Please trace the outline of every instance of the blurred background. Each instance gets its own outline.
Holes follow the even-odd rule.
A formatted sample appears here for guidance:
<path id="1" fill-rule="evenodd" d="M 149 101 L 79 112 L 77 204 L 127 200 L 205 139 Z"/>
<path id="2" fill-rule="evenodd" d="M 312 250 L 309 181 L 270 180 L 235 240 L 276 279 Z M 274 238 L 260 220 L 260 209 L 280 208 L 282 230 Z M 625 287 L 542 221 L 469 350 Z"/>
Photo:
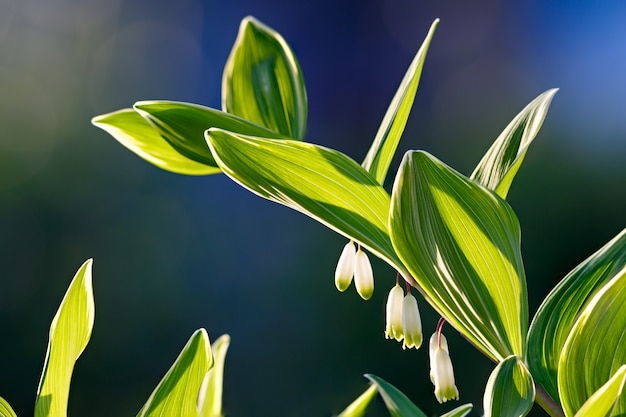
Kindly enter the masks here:
<path id="1" fill-rule="evenodd" d="M 90 123 L 91 117 L 149 99 L 181 100 L 219 107 L 222 70 L 242 18 L 250 13 L 280 32 L 294 49 L 304 73 L 309 99 L 308 141 L 334 147 L 361 162 L 402 77 L 434 18 L 442 19 L 430 49 L 413 111 L 391 172 L 405 150 L 425 149 L 468 175 L 500 131 L 534 97 L 553 86 L 560 88 L 542 129 L 512 187 L 508 199 L 520 218 L 531 315 L 551 288 L 567 272 L 623 229 L 626 201 L 626 3 L 618 0 L 598 2 L 560 0 L 517 2 L 491 0 L 422 2 L 405 0 L 291 1 L 284 0 L 200 1 L 0 0 L 0 392 L 23 417 L 31 414 L 46 347 L 50 322 L 74 273 L 84 260 L 93 256 L 96 320 L 91 342 L 76 366 L 70 398 L 71 416 L 135 416 L 195 329 L 205 326 L 213 339 L 226 332 L 233 338 L 225 370 L 224 409 L 227 416 L 330 416 L 340 411 L 368 387 L 363 373 L 374 373 L 396 385 L 429 415 L 439 415 L 456 404 L 437 405 L 428 376 L 427 349 L 403 351 L 398 343 L 384 339 L 384 302 L 396 274 L 384 263 L 373 259 L 377 287 L 373 299 L 364 303 L 353 289 L 338 294 L 333 282 L 334 268 L 346 240 L 303 215 L 252 195 L 223 176 L 187 177 L 161 171 L 135 156 Z M 493 365 L 447 326 L 448 337 L 462 403 L 473 402 L 480 415 L 483 389 Z M 421 300 L 425 338 L 433 332 L 438 316 Z M 388 415 L 378 400 L 368 415 Z M 536 406 L 533 416 L 546 415 Z"/>

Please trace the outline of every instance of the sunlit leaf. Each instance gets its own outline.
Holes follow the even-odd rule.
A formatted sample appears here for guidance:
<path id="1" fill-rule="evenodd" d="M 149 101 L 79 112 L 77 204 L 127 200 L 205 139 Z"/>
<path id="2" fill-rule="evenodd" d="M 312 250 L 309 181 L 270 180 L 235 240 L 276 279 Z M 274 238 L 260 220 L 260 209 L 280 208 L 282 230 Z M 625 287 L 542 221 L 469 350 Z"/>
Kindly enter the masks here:
<path id="1" fill-rule="evenodd" d="M 464 417 L 472 411 L 473 405 L 469 403 L 458 407 L 451 411 L 440 416 L 443 417 Z"/>
<path id="2" fill-rule="evenodd" d="M 535 380 L 558 404 L 557 371 L 559 357 L 574 324 L 583 309 L 595 293 L 626 266 L 626 228 L 621 233 L 571 271 L 549 294 L 539 308 L 530 327 L 528 342 L 528 364 Z"/>
<path id="3" fill-rule="evenodd" d="M 239 33 L 225 67 L 222 82 L 222 110 L 237 115 L 294 139 L 304 139 L 307 116 L 307 97 L 301 70 L 293 53 L 287 43 L 278 33 L 249 15 L 241 22 Z"/>
<path id="4" fill-rule="evenodd" d="M 422 151 L 412 151 L 405 154 L 394 183 L 389 224 L 391 239 L 396 251 L 431 303 L 446 319 L 487 355 L 499 361 L 513 354 L 524 357 L 527 326 L 527 299 L 525 278 L 520 251 L 520 231 L 517 219 L 511 208 L 503 199 L 453 170 L 432 156 Z"/>
<path id="5" fill-rule="evenodd" d="M 226 175 L 258 195 L 300 211 L 350 239 L 354 240 L 389 263 L 407 278 L 411 280 L 392 247 L 387 230 L 387 221 L 389 209 L 389 195 L 373 177 L 352 159 L 334 150 L 303 142 L 286 140 L 274 140 L 242 136 L 211 128 L 207 134 L 207 139 L 219 165 Z"/>
<path id="6" fill-rule="evenodd" d="M 66 417 L 71 377 L 76 361 L 85 348 L 90 338 L 94 321 L 95 309 L 92 286 L 92 259 L 85 262 L 79 269 L 73 279 L 51 324 L 49 335 L 49 342 L 42 374 L 37 393 L 34 417 Z"/>
<path id="7" fill-rule="evenodd" d="M 237 133 L 264 137 L 279 138 L 284 136 L 241 118 L 218 110 L 194 104 L 168 101 L 142 101 L 134 104 L 134 109 L 151 124 L 154 129 L 177 151 L 182 155 L 192 160 L 211 167 L 211 173 L 220 172 L 204 138 L 204 132 L 211 127 L 219 128 Z"/>
<path id="8" fill-rule="evenodd" d="M 216 167 L 197 162 L 184 156 L 173 148 L 150 124 L 133 109 L 124 109 L 95 117 L 91 121 L 96 126 L 106 131 L 125 147 L 147 161 L 164 170 L 187 175 L 205 175 L 220 172 Z"/>
<path id="9" fill-rule="evenodd" d="M 366 410 L 371 401 L 375 396 L 377 392 L 377 387 L 374 385 L 370 385 L 366 391 L 362 394 L 353 402 L 336 417 L 360 417 L 364 416 Z"/>
<path id="10" fill-rule="evenodd" d="M 490 376 L 485 389 L 484 400 L 484 407 L 485 417 L 522 417 L 528 414 L 533 405 L 535 394 L 535 389 L 533 379 L 525 364 L 516 356 L 511 356 L 499 363 Z"/>
<path id="11" fill-rule="evenodd" d="M 0 397 L 0 417 L 17 417 L 16 413 L 14 411 L 7 401 Z"/>
<path id="12" fill-rule="evenodd" d="M 373 143 L 363 162 L 363 167 L 371 173 L 379 183 L 383 184 L 389 167 L 408 119 L 418 87 L 424 63 L 429 46 L 439 21 L 437 18 L 433 23 L 423 43 L 408 69 L 386 113 L 377 133 Z"/>
<path id="13" fill-rule="evenodd" d="M 508 125 L 495 141 L 478 165 L 470 178 L 478 182 L 484 186 L 498 193 L 502 198 L 506 198 L 510 186 L 526 154 L 528 148 L 536 136 L 543 123 L 551 101 L 558 89 L 551 89 L 541 94 L 521 111 Z"/>
<path id="14" fill-rule="evenodd" d="M 226 355 L 230 342 L 230 335 L 221 335 L 211 346 L 214 362 L 213 367 L 206 373 L 199 392 L 197 404 L 199 417 L 222 417 L 222 400 L 223 384 L 224 364 Z"/>
<path id="15" fill-rule="evenodd" d="M 199 416 L 197 405 L 198 396 L 204 377 L 213 364 L 208 335 L 204 329 L 198 329 L 191 337 L 172 366 L 150 396 L 140 411 L 137 417 L 162 416 L 170 416 L 193 417 Z"/>
<path id="16" fill-rule="evenodd" d="M 427 417 L 425 413 L 420 410 L 416 405 L 412 403 L 408 397 L 399 390 L 381 378 L 370 374 L 366 374 L 365 377 L 369 379 L 377 388 L 389 412 L 392 417 Z"/>
<path id="17" fill-rule="evenodd" d="M 626 266 L 610 280 L 604 284 L 588 303 L 576 321 L 560 355 L 557 378 L 559 394 L 566 416 L 573 416 L 580 407 L 626 363 Z M 626 396 L 621 396 L 615 406 L 614 415 L 623 416 L 626 412 Z"/>
<path id="18" fill-rule="evenodd" d="M 614 375 L 588 399 L 575 415 L 575 417 L 610 417 L 614 415 L 615 405 L 623 393 L 624 386 L 626 382 L 626 365 L 622 365 Z"/>

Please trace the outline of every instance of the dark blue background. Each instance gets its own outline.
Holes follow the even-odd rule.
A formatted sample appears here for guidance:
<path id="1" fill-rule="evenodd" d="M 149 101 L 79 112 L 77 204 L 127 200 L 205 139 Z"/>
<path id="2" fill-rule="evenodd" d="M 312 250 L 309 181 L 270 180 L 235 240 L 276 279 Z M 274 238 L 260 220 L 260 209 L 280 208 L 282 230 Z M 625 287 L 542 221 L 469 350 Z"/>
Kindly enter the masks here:
<path id="1" fill-rule="evenodd" d="M 560 87 L 544 126 L 508 194 L 521 223 L 531 314 L 560 277 L 623 229 L 626 210 L 626 78 L 626 5 L 620 1 L 370 1 L 246 1 L 0 0 L 0 393 L 24 416 L 31 413 L 46 346 L 49 324 L 75 271 L 86 258 L 93 257 L 96 322 L 90 345 L 77 364 L 70 399 L 71 416 L 134 416 L 196 327 L 206 327 L 213 339 L 226 332 L 233 336 L 225 375 L 224 412 L 230 416 L 328 416 L 340 411 L 368 386 L 361 374 L 374 373 L 397 385 L 430 416 L 453 408 L 436 404 L 429 379 L 426 349 L 404 352 L 397 343 L 384 340 L 384 301 L 396 274 L 386 265 L 375 259 L 376 291 L 373 300 L 364 303 L 353 290 L 339 295 L 333 284 L 334 269 L 345 239 L 300 214 L 252 195 L 222 175 L 193 178 L 162 172 L 133 155 L 88 122 L 91 117 L 147 99 L 183 100 L 219 107 L 222 70 L 242 18 L 250 13 L 282 33 L 297 54 L 307 84 L 310 109 L 307 140 L 341 150 L 360 162 L 402 77 L 434 18 L 442 18 L 427 59 L 416 101 L 398 156 L 408 149 L 425 149 L 468 175 L 495 137 L 528 102 L 548 88 Z M 447 332 L 462 401 L 481 407 L 483 389 L 493 365 L 448 327 Z M 421 299 L 425 338 L 433 332 L 438 318 Z M 378 402 L 370 415 L 387 415 Z"/>

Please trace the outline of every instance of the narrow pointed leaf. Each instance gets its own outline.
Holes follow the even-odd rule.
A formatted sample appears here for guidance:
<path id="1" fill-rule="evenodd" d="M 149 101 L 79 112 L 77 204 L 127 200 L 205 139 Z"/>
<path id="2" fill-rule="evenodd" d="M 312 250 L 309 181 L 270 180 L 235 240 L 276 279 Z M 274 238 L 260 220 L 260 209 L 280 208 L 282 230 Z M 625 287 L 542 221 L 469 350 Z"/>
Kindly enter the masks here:
<path id="1" fill-rule="evenodd" d="M 626 365 L 622 365 L 614 375 L 588 399 L 575 415 L 575 417 L 610 417 L 614 415 L 615 407 L 619 399 L 622 398 L 624 386 L 626 382 Z"/>
<path id="2" fill-rule="evenodd" d="M 176 173 L 190 175 L 205 175 L 220 172 L 216 167 L 203 164 L 195 161 L 184 156 L 177 151 L 142 117 L 134 109 L 124 109 L 117 111 L 92 118 L 92 124 L 104 130 L 112 136 L 121 144 L 145 160 L 162 169 Z"/>
<path id="3" fill-rule="evenodd" d="M 600 289 L 587 304 L 574 325 L 567 339 L 559 360 L 557 379 L 560 399 L 566 416 L 571 416 L 626 363 L 626 266 Z M 613 413 L 617 416 L 626 415 L 626 396 L 621 396 L 615 405 Z"/>
<path id="4" fill-rule="evenodd" d="M 17 417 L 16 413 L 14 411 L 7 401 L 0 397 L 0 417 Z"/>
<path id="5" fill-rule="evenodd" d="M 469 403 L 458 407 L 451 411 L 440 416 L 441 417 L 464 417 L 472 411 L 473 405 Z"/>
<path id="6" fill-rule="evenodd" d="M 207 139 L 220 168 L 232 179 L 256 194 L 304 213 L 350 239 L 354 240 L 390 264 L 408 280 L 412 280 L 394 251 L 389 238 L 386 221 L 389 210 L 389 195 L 373 177 L 353 160 L 334 150 L 298 141 L 265 139 L 232 134 L 221 130 L 212 129 L 207 132 Z"/>
<path id="7" fill-rule="evenodd" d="M 73 279 L 51 324 L 49 336 L 49 342 L 43 370 L 37 393 L 34 417 L 66 417 L 71 377 L 76 361 L 85 348 L 90 338 L 93 326 L 95 310 L 92 286 L 92 260 L 87 260 L 79 269 Z"/>
<path id="8" fill-rule="evenodd" d="M 172 147 L 184 157 L 205 165 L 212 170 L 208 173 L 220 172 L 204 138 L 204 132 L 211 127 L 215 127 L 241 134 L 254 135 L 263 137 L 280 138 L 284 136 L 242 118 L 210 108 L 194 104 L 168 101 L 142 101 L 135 104 L 134 108 L 153 128 Z"/>
<path id="9" fill-rule="evenodd" d="M 498 196 L 458 173 L 432 156 L 422 151 L 412 151 L 405 154 L 396 178 L 393 189 L 389 224 L 391 239 L 396 251 L 431 303 L 447 320 L 488 356 L 499 361 L 513 354 L 524 357 L 527 326 L 527 300 L 525 278 L 520 251 L 520 233 L 518 221 L 510 206 Z"/>
<path id="10" fill-rule="evenodd" d="M 360 417 L 364 416 L 366 410 L 371 401 L 377 393 L 377 387 L 374 385 L 370 385 L 366 391 L 362 394 L 353 402 L 336 417 Z"/>
<path id="11" fill-rule="evenodd" d="M 226 112 L 237 115 L 294 139 L 304 139 L 307 116 L 307 98 L 302 73 L 294 54 L 284 39 L 275 31 L 249 15 L 241 22 L 239 33 L 225 67 L 222 82 L 222 109 Z"/>
<path id="12" fill-rule="evenodd" d="M 470 178 L 499 194 L 502 198 L 506 198 L 510 186 L 526 154 L 528 148 L 536 136 L 543 123 L 551 102 L 558 89 L 551 89 L 541 94 L 521 111 L 510 123 L 498 137 L 478 165 Z"/>
<path id="13" fill-rule="evenodd" d="M 204 329 L 198 329 L 191 337 L 172 366 L 158 385 L 140 411 L 137 417 L 162 416 L 170 416 L 193 417 L 199 416 L 197 405 L 198 396 L 204 377 L 213 364 L 208 335 Z"/>
<path id="14" fill-rule="evenodd" d="M 389 412 L 392 417 L 427 417 L 425 413 L 420 410 L 408 397 L 395 387 L 381 378 L 370 374 L 366 374 L 365 377 L 369 379 L 377 388 L 379 393 L 383 399 L 386 406 Z"/>
<path id="15" fill-rule="evenodd" d="M 199 417 L 222 417 L 222 402 L 223 384 L 224 364 L 227 351 L 230 344 L 230 335 L 221 335 L 211 346 L 211 350 L 213 354 L 214 362 L 213 367 L 209 370 L 205 376 L 199 392 L 198 401 L 198 407 Z"/>
<path id="16" fill-rule="evenodd" d="M 485 389 L 484 400 L 484 407 L 485 417 L 523 417 L 529 413 L 533 405 L 535 394 L 535 388 L 533 378 L 524 363 L 516 356 L 510 356 L 498 365 L 491 374 Z"/>
<path id="17" fill-rule="evenodd" d="M 429 46 L 439 21 L 437 18 L 432 24 L 427 36 L 412 62 L 403 79 L 385 115 L 374 140 L 363 162 L 362 166 L 374 176 L 379 183 L 383 184 L 388 170 L 407 122 L 419 84 L 424 63 Z"/>
<path id="18" fill-rule="evenodd" d="M 537 383 L 558 403 L 557 370 L 560 355 L 567 338 L 581 312 L 596 292 L 626 266 L 626 229 L 623 229 L 617 236 L 571 271 L 549 294 L 539 308 L 530 326 L 528 342 L 528 361 L 529 367 Z"/>

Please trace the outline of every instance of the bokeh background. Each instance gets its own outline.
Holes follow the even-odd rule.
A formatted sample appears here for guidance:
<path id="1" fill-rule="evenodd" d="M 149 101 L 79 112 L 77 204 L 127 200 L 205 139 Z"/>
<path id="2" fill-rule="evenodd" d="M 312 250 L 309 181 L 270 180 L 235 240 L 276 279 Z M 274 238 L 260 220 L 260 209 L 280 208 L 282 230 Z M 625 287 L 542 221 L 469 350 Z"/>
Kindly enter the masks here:
<path id="1" fill-rule="evenodd" d="M 530 1 L 288 0 L 203 1 L 199 0 L 0 0 L 0 392 L 23 417 L 31 414 L 46 347 L 48 326 L 73 275 L 84 260 L 93 256 L 97 318 L 91 342 L 76 366 L 70 398 L 70 415 L 91 417 L 135 415 L 195 329 L 205 326 L 213 339 L 226 332 L 233 336 L 225 373 L 224 410 L 228 416 L 330 416 L 340 411 L 368 386 L 362 374 L 374 373 L 397 385 L 430 416 L 453 408 L 436 404 L 429 381 L 427 351 L 402 351 L 398 343 L 384 340 L 384 301 L 396 274 L 385 264 L 373 259 L 377 287 L 373 299 L 364 303 L 353 289 L 340 295 L 333 284 L 334 269 L 345 239 L 298 213 L 254 196 L 223 176 L 187 177 L 163 172 L 136 157 L 90 123 L 90 118 L 147 99 L 184 100 L 219 108 L 221 72 L 243 17 L 250 13 L 279 31 L 296 51 L 307 83 L 309 102 L 308 141 L 336 148 L 361 161 L 398 85 L 434 17 L 442 18 L 429 52 L 415 105 L 399 150 L 423 148 L 468 175 L 495 137 L 528 102 L 548 88 L 561 87 L 544 125 L 512 187 L 509 199 L 520 219 L 532 314 L 552 286 L 577 264 L 623 229 L 626 204 L 626 5 L 623 1 Z M 480 413 L 483 388 L 493 366 L 448 327 L 447 332 L 462 402 L 473 402 Z M 438 319 L 424 301 L 420 301 L 426 338 L 433 331 Z M 368 415 L 387 415 L 379 401 Z M 537 407 L 532 416 L 546 415 Z"/>

